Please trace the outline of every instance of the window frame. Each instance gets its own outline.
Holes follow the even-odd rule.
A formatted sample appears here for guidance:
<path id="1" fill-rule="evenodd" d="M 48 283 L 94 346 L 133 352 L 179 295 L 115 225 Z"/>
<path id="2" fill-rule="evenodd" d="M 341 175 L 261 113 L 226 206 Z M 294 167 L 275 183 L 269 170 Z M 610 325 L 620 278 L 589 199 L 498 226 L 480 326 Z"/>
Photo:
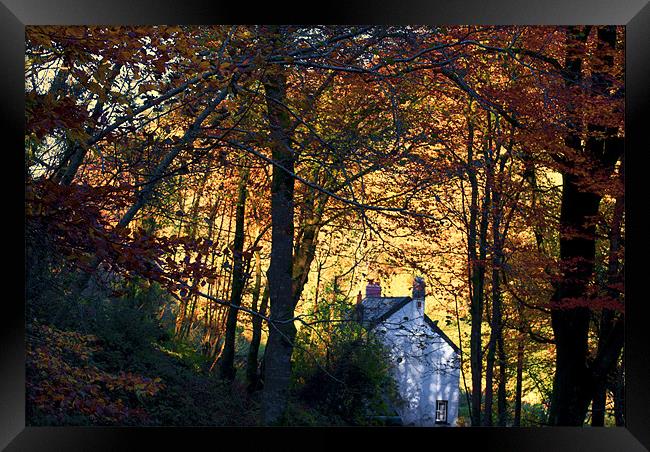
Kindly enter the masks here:
<path id="1" fill-rule="evenodd" d="M 448 409 L 449 405 L 448 400 L 436 400 L 435 421 L 436 424 L 439 424 L 448 425 Z M 441 413 L 440 407 L 443 406 L 444 404 L 444 420 L 440 420 L 439 417 L 440 411 Z"/>

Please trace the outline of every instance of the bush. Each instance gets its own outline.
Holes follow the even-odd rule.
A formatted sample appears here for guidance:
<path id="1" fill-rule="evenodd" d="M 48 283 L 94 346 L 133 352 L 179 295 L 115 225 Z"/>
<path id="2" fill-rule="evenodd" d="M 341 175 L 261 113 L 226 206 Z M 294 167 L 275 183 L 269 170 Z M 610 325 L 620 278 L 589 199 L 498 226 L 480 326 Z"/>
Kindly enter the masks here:
<path id="1" fill-rule="evenodd" d="M 521 427 L 528 427 L 532 426 L 536 427 L 548 425 L 548 412 L 546 407 L 541 403 L 531 404 L 526 402 L 522 402 L 521 421 Z"/>
<path id="2" fill-rule="evenodd" d="M 396 393 L 394 381 L 390 375 L 386 357 L 382 346 L 371 338 L 345 341 L 335 344 L 330 353 L 329 365 L 325 366 L 314 365 L 299 391 L 300 398 L 309 405 L 315 407 L 330 418 L 334 424 L 343 423 L 358 425 L 373 424 L 372 416 L 391 415 L 391 406 L 396 403 Z"/>
<path id="3" fill-rule="evenodd" d="M 391 375 L 387 353 L 383 345 L 353 320 L 351 304 L 342 298 L 335 303 L 320 303 L 319 311 L 311 313 L 314 318 L 323 322 L 314 323 L 314 328 L 303 327 L 297 336 L 293 360 L 294 389 L 298 402 L 309 408 L 303 411 L 303 421 L 310 419 L 317 423 L 322 423 L 323 419 L 308 410 L 315 410 L 327 420 L 326 424 L 335 425 L 343 424 L 362 425 L 374 424 L 373 416 L 392 415 L 392 407 L 398 403 L 396 385 Z"/>
<path id="4" fill-rule="evenodd" d="M 101 349 L 95 336 L 82 334 L 74 331 L 65 331 L 37 322 L 27 325 L 27 357 L 26 362 L 27 384 L 27 422 L 31 425 L 145 425 L 150 423 L 151 419 L 144 409 L 142 403 L 145 399 L 154 395 L 164 387 L 160 378 L 152 378 L 129 372 L 107 372 L 93 358 Z"/>

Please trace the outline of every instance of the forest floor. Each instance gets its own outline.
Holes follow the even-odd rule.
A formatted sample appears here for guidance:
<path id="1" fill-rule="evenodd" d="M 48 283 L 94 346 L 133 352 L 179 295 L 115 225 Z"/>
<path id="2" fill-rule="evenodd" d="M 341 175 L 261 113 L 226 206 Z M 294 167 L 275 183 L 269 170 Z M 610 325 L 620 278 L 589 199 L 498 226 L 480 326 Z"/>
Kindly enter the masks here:
<path id="1" fill-rule="evenodd" d="M 173 329 L 160 323 L 149 300 L 126 298 L 99 301 L 95 300 L 59 299 L 50 294 L 46 302 L 37 300 L 29 307 L 26 329 L 27 358 L 26 363 L 27 401 L 26 426 L 53 425 L 194 425 L 198 426 L 257 425 L 259 417 L 259 394 L 249 396 L 242 381 L 226 384 L 208 369 L 212 363 L 190 342 L 174 338 Z M 50 306 L 66 306 L 67 310 L 51 311 Z"/>
<path id="2" fill-rule="evenodd" d="M 212 374 L 203 370 L 205 359 L 186 344 L 170 341 L 154 342 L 134 353 L 122 347 L 116 347 L 105 337 L 81 334 L 75 331 L 66 331 L 44 324 L 28 325 L 27 394 L 27 425 L 194 425 L 198 426 L 257 425 L 259 403 L 246 395 L 245 388 L 238 381 L 229 386 Z"/>

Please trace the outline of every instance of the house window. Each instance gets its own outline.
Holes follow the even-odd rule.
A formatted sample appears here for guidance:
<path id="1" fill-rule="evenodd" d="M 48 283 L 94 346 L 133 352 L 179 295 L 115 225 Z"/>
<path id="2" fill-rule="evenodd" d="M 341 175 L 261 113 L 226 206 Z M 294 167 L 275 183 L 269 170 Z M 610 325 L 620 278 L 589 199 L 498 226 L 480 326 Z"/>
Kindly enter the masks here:
<path id="1" fill-rule="evenodd" d="M 423 302 L 419 301 L 417 303 L 417 308 L 421 308 L 422 307 L 422 303 Z"/>
<path id="2" fill-rule="evenodd" d="M 448 422 L 447 410 L 448 406 L 448 400 L 436 400 L 436 424 L 447 424 Z"/>

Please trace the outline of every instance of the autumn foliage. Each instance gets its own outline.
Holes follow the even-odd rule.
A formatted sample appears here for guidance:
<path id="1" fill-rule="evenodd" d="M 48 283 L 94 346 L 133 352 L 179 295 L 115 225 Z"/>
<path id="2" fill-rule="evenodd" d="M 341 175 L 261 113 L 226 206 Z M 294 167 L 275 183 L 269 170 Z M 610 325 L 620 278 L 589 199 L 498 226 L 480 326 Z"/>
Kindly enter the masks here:
<path id="1" fill-rule="evenodd" d="M 61 423 L 78 411 L 96 424 L 147 424 L 161 394 L 178 401 L 178 392 L 154 374 L 169 367 L 158 362 L 147 379 L 130 365 L 108 371 L 92 360 L 105 338 L 91 334 L 105 311 L 108 325 L 116 301 L 138 312 L 162 331 L 148 343 L 182 357 L 204 382 L 216 376 L 236 392 L 232 400 L 268 424 L 292 423 L 291 389 L 299 379 L 291 366 L 302 363 L 324 379 L 329 368 L 327 341 L 309 341 L 310 355 L 294 347 L 317 333 L 327 336 L 340 317 L 317 318 L 340 303 L 352 304 L 369 279 L 377 279 L 395 295 L 404 295 L 404 278 L 423 275 L 429 288 L 427 308 L 464 351 L 464 419 L 473 425 L 582 425 L 592 412 L 600 426 L 605 402 L 616 423 L 623 423 L 621 350 L 625 311 L 624 112 L 624 37 L 618 26 L 31 26 L 26 28 L 25 205 L 28 310 L 30 314 L 28 401 L 32 411 Z M 561 387 L 586 389 L 563 393 Z"/>
<path id="2" fill-rule="evenodd" d="M 150 378 L 128 372 L 109 373 L 100 369 L 93 364 L 93 353 L 99 350 L 96 337 L 68 331 L 62 331 L 46 325 L 35 323 L 30 326 L 27 353 L 27 404 L 33 411 L 30 416 L 45 416 L 50 418 L 52 423 L 65 424 L 68 419 L 81 415 L 88 417 L 91 423 L 101 425 L 121 424 L 128 425 L 143 425 L 149 422 L 148 415 L 138 401 L 144 398 L 153 396 L 164 386 L 159 378 Z"/>

